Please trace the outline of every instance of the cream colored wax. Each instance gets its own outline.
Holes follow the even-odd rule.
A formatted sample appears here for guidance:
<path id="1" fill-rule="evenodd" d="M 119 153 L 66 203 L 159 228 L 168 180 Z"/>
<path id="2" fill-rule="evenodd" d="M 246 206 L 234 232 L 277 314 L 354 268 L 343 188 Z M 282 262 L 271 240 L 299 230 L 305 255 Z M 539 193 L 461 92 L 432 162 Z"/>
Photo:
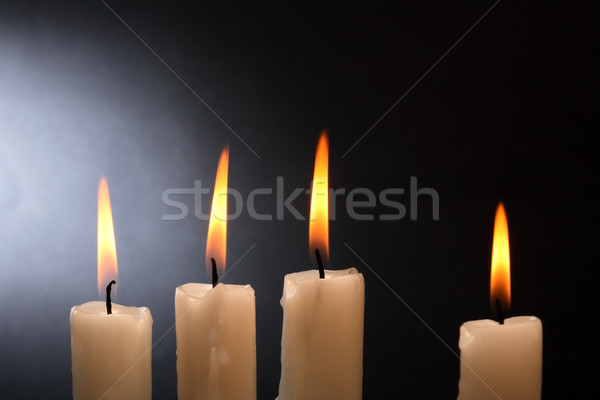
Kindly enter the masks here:
<path id="1" fill-rule="evenodd" d="M 112 303 L 112 315 L 107 315 L 105 302 L 93 301 L 72 308 L 70 316 L 73 386 L 73 400 L 150 400 L 152 396 L 151 367 L 152 327 L 153 321 L 149 309 L 145 307 L 128 307 Z"/>
<path id="2" fill-rule="evenodd" d="M 175 297 L 177 352 L 178 400 L 256 400 L 256 340 L 255 317 L 255 294 L 251 285 L 225 285 L 220 283 L 214 288 L 210 284 L 189 283 L 176 288 Z"/>
<path id="3" fill-rule="evenodd" d="M 365 288 L 363 275 L 353 268 L 343 270 L 325 270 L 325 279 L 319 279 L 319 271 L 311 270 L 285 275 L 283 295 L 281 302 L 284 311 L 283 322 L 281 363 L 282 367 L 278 400 L 360 400 L 362 396 L 364 304 L 364 292 Z"/>
<path id="4" fill-rule="evenodd" d="M 459 347 L 461 351 L 461 368 L 458 400 L 541 400 L 542 378 L 542 323 L 537 317 L 529 316 L 507 318 L 503 324 L 490 320 L 479 320 L 466 322 L 460 327 Z"/>

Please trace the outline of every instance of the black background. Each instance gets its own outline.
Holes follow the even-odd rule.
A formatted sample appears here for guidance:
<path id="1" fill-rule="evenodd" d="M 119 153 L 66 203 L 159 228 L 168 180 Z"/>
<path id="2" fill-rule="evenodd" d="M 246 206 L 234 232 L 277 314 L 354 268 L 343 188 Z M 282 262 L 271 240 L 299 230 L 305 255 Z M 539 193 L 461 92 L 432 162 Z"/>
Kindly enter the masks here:
<path id="1" fill-rule="evenodd" d="M 494 2 L 399 2 L 393 7 L 381 5 L 194 5 L 178 2 L 114 1 L 60 2 L 0 2 L 0 394 L 2 398 L 68 398 L 71 393 L 69 307 L 96 299 L 96 193 L 99 176 L 106 174 L 111 192 L 120 274 L 118 303 L 149 306 L 154 317 L 153 339 L 161 339 L 153 350 L 153 398 L 176 398 L 175 344 L 173 295 L 176 286 L 192 281 L 208 282 L 203 263 L 208 222 L 193 217 L 191 197 L 181 199 L 190 206 L 190 216 L 180 221 L 163 221 L 161 216 L 175 212 L 160 201 L 164 189 L 193 187 L 195 179 L 211 188 L 222 146 L 230 144 L 229 184 L 245 196 L 256 187 L 275 188 L 277 176 L 284 177 L 286 195 L 310 184 L 318 134 L 326 127 L 330 134 L 330 185 L 335 188 L 368 188 L 377 193 L 386 188 L 406 188 L 398 199 L 410 210 L 410 177 L 440 193 L 439 222 L 432 219 L 430 198 L 420 196 L 417 220 L 378 221 L 378 216 L 394 211 L 378 204 L 374 221 L 355 221 L 344 210 L 344 197 L 338 198 L 336 220 L 330 223 L 332 267 L 356 266 L 366 280 L 364 398 L 455 399 L 459 376 L 458 335 L 461 322 L 489 317 L 489 267 L 494 211 L 499 200 L 505 203 L 510 228 L 514 315 L 537 315 L 544 323 L 544 399 L 585 398 L 594 393 L 597 368 L 584 366 L 597 355 L 596 219 L 592 137 L 597 134 L 596 101 L 597 20 L 588 4 L 500 1 L 457 45 L 456 41 L 492 6 Z M 286 212 L 284 220 L 255 221 L 245 212 L 228 226 L 228 265 L 253 248 L 224 279 L 225 283 L 250 283 L 256 291 L 258 371 L 258 399 L 273 399 L 277 396 L 282 313 L 279 304 L 284 274 L 311 268 L 307 224 Z M 257 211 L 275 214 L 276 195 L 257 200 Z M 341 157 L 410 88 L 410 92 L 345 156 Z M 371 272 L 372 268 L 436 334 L 438 338 Z M 307 216 L 309 198 L 303 194 L 292 204 Z M 190 89 L 215 111 L 249 146 L 244 145 Z M 454 48 L 423 78 L 424 74 L 455 44 Z"/>

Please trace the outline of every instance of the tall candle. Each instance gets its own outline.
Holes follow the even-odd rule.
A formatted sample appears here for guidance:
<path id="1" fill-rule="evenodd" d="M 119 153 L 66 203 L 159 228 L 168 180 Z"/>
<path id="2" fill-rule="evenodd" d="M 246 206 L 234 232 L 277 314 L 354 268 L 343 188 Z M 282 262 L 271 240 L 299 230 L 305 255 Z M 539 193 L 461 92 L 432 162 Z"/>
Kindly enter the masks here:
<path id="1" fill-rule="evenodd" d="M 256 354 L 255 331 L 255 298 L 254 291 L 250 285 L 225 285 L 220 283 L 214 288 L 210 284 L 188 283 L 176 288 L 175 299 L 176 320 L 178 396 L 179 400 L 194 399 L 219 400 L 223 399 L 256 400 Z"/>
<path id="2" fill-rule="evenodd" d="M 510 261 L 507 218 L 501 202 L 496 212 L 492 256 L 491 304 L 498 314 L 500 321 L 486 320 L 469 321 L 463 324 L 460 329 L 459 347 L 461 351 L 461 373 L 458 400 L 532 400 L 541 399 L 542 383 L 542 322 L 535 316 L 522 316 L 503 319 L 510 306 Z"/>
<path id="3" fill-rule="evenodd" d="M 70 317 L 73 385 L 73 399 L 78 400 L 116 399 L 148 400 L 152 397 L 151 374 L 152 317 L 147 307 L 127 307 L 112 303 L 108 297 L 106 302 L 93 301 L 72 308 Z M 111 286 L 105 284 L 117 278 L 117 267 L 116 250 L 108 186 L 103 177 L 100 182 L 98 196 L 98 275 L 99 293 L 107 285 L 107 295 L 109 295 Z"/>
<path id="4" fill-rule="evenodd" d="M 205 399 L 210 400 L 256 400 L 256 353 L 255 298 L 254 291 L 250 285 L 234 285 L 217 283 L 217 265 L 224 270 L 226 258 L 226 242 L 228 149 L 224 149 L 218 167 L 209 226 L 207 245 L 207 266 L 211 267 L 213 275 L 213 284 L 188 283 L 176 288 L 175 300 L 177 355 L 178 399 L 183 400 Z"/>
<path id="5" fill-rule="evenodd" d="M 354 267 L 346 270 L 325 271 L 325 279 L 320 279 L 318 270 L 311 270 L 285 275 L 282 303 L 284 313 L 281 362 L 282 366 L 279 394 L 279 400 L 297 400 L 301 399 L 322 400 L 353 400 L 362 398 L 362 374 L 364 307 L 364 278 Z"/>
<path id="6" fill-rule="evenodd" d="M 282 366 L 278 400 L 360 400 L 362 396 L 364 301 L 364 278 L 356 269 L 336 270 L 324 270 L 320 254 L 328 258 L 328 138 L 323 132 L 318 145 L 312 191 L 309 232 L 311 249 L 316 255 L 319 270 L 311 270 L 285 275 L 282 301 L 283 321 L 281 362 Z"/>

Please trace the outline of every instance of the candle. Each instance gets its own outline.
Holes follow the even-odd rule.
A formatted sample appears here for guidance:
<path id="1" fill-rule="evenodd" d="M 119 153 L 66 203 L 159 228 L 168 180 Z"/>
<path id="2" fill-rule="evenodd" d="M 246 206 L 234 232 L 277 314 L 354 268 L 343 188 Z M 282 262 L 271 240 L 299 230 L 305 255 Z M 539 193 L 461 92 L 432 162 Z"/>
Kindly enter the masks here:
<path id="1" fill-rule="evenodd" d="M 458 400 L 530 400 L 541 399 L 542 379 L 542 322 L 535 316 L 522 316 L 503 319 L 509 308 L 511 299 L 510 284 L 510 262 L 507 218 L 501 202 L 496 213 L 492 254 L 491 292 L 491 305 L 498 315 L 500 322 L 489 320 L 470 321 L 463 324 L 460 329 L 459 347 L 461 351 L 461 376 L 459 384 Z"/>
<path id="2" fill-rule="evenodd" d="M 226 258 L 227 183 L 228 167 L 228 148 L 222 152 L 218 166 L 207 240 L 207 265 L 212 270 L 213 284 L 188 283 L 176 288 L 175 300 L 177 353 L 177 387 L 179 400 L 194 399 L 221 400 L 256 400 L 256 340 L 255 317 L 255 295 L 251 285 L 235 285 L 218 283 L 217 267 L 224 271 Z"/>
<path id="3" fill-rule="evenodd" d="M 119 399 L 148 400 L 152 397 L 151 374 L 152 320 L 149 309 L 145 307 L 127 307 L 112 303 L 110 299 L 110 293 L 117 277 L 117 262 L 113 223 L 107 182 L 103 177 L 100 182 L 98 194 L 98 280 L 99 296 L 105 286 L 107 295 L 106 302 L 92 301 L 72 308 L 70 316 L 73 386 L 73 399 L 78 400 Z"/>
<path id="4" fill-rule="evenodd" d="M 323 132 L 318 145 L 312 189 L 309 233 L 311 252 L 315 253 L 320 270 L 311 270 L 285 275 L 281 304 L 284 312 L 283 322 L 281 362 L 282 366 L 278 400 L 354 400 L 362 398 L 362 375 L 364 308 L 364 278 L 355 268 L 333 271 L 324 269 L 321 253 L 328 259 L 328 136 Z"/>

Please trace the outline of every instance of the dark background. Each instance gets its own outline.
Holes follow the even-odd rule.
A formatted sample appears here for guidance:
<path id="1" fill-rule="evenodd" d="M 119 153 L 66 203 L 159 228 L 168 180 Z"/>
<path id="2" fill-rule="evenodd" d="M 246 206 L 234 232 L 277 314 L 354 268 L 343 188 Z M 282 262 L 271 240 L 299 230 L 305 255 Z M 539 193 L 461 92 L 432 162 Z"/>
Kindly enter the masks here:
<path id="1" fill-rule="evenodd" d="M 219 154 L 225 144 L 230 143 L 230 185 L 246 196 L 255 187 L 275 188 L 277 176 L 285 177 L 285 194 L 310 185 L 317 137 L 324 127 L 330 131 L 330 185 L 336 188 L 407 189 L 398 199 L 410 210 L 410 176 L 417 177 L 419 187 L 435 188 L 440 198 L 439 222 L 432 219 L 430 198 L 420 196 L 417 220 L 378 221 L 377 217 L 394 211 L 379 204 L 373 221 L 354 221 L 344 212 L 344 197 L 338 198 L 336 220 L 331 222 L 331 265 L 338 268 L 355 266 L 366 276 L 364 368 L 364 398 L 456 399 L 460 360 L 347 248 L 346 243 L 456 352 L 461 322 L 489 317 L 489 272 L 494 211 L 499 200 L 505 202 L 511 237 L 513 315 L 537 315 L 544 323 L 544 399 L 589 398 L 595 391 L 596 369 L 584 366 L 597 357 L 596 207 L 596 173 L 592 173 L 593 137 L 598 134 L 596 94 L 597 20 L 588 4 L 500 1 L 345 157 L 341 157 L 494 3 L 490 2 L 399 2 L 395 6 L 371 5 L 306 6 L 294 5 L 194 5 L 177 2 L 106 1 L 138 38 L 101 2 L 0 2 L 0 397 L 69 399 L 71 393 L 69 310 L 74 305 L 96 299 L 96 193 L 99 176 L 106 174 L 111 192 L 120 274 L 118 303 L 149 306 L 154 318 L 153 339 L 163 337 L 153 350 L 153 398 L 176 399 L 175 343 L 173 294 L 176 286 L 192 281 L 209 282 L 203 267 L 207 224 L 191 215 L 180 221 L 163 221 L 161 216 L 175 212 L 160 201 L 164 189 L 193 187 L 195 179 L 212 188 Z M 245 213 L 228 225 L 228 265 L 256 245 L 224 279 L 226 283 L 251 283 L 257 294 L 258 399 L 275 399 L 278 387 L 282 312 L 279 304 L 284 274 L 312 267 L 308 248 L 308 224 L 286 212 L 284 220 L 255 221 Z M 256 199 L 258 212 L 275 213 L 276 195 Z M 246 147 L 189 89 L 193 89 L 251 148 Z M 303 194 L 292 204 L 306 216 L 310 198 Z M 190 196 L 181 198 L 192 208 Z"/>

